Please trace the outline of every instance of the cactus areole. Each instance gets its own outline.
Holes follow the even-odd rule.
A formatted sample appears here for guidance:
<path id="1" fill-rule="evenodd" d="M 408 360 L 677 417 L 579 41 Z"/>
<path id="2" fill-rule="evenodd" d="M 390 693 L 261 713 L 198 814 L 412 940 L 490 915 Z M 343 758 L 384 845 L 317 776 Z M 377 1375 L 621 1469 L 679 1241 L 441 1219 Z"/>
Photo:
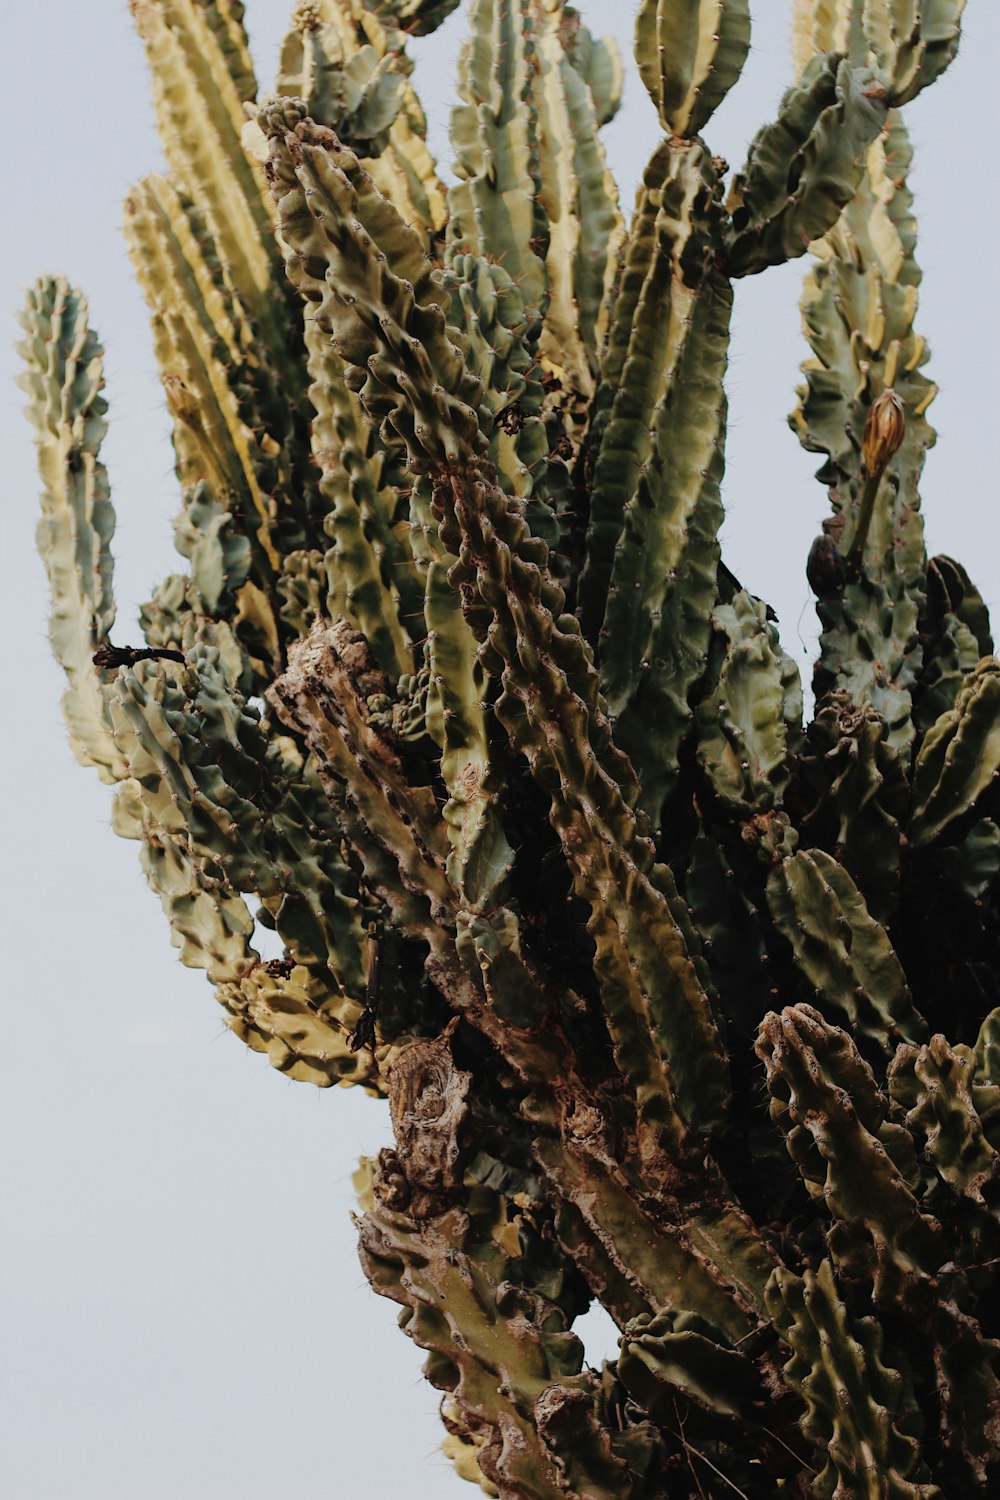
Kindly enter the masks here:
<path id="1" fill-rule="evenodd" d="M 184 963 L 205 970 L 230 1029 L 294 1080 L 359 1086 L 388 1100 L 397 1143 L 358 1172 L 360 1259 L 375 1291 L 395 1300 L 441 1396 L 445 1448 L 461 1475 L 506 1500 L 722 1496 L 953 1497 L 1000 1492 L 1000 675 L 982 597 L 957 561 L 925 555 L 918 491 L 934 388 L 925 375 L 904 107 L 957 53 L 962 0 L 793 0 L 794 81 L 733 178 L 710 149 L 711 115 L 738 78 L 751 40 L 748 0 L 641 0 L 635 59 L 661 124 L 631 214 L 622 213 L 599 135 L 620 102 L 621 61 L 563 0 L 471 0 L 451 128 L 456 180 L 443 187 L 428 149 L 405 42 L 443 22 L 457 0 L 317 0 L 294 7 L 273 96 L 259 96 L 238 0 L 132 0 L 150 66 L 168 170 L 136 185 L 125 204 L 128 247 L 151 313 L 183 497 L 175 535 L 187 568 L 164 579 L 141 612 L 146 645 L 111 644 L 113 512 L 103 463 L 102 351 L 82 294 L 57 277 L 38 281 L 23 313 L 25 376 L 44 484 L 39 541 L 52 585 L 51 643 L 68 679 L 64 711 L 75 754 L 115 787 L 114 829 L 135 842 Z M 810 348 L 791 426 L 821 463 L 829 510 L 808 563 L 822 626 L 812 723 L 771 613 L 720 560 L 729 324 L 738 280 L 799 255 L 807 260 L 802 319 Z M 596 1299 L 621 1330 L 618 1358 L 590 1369 L 572 1324 Z M 279 934 L 286 956 L 262 963 L 252 944 L 258 922 Z"/>

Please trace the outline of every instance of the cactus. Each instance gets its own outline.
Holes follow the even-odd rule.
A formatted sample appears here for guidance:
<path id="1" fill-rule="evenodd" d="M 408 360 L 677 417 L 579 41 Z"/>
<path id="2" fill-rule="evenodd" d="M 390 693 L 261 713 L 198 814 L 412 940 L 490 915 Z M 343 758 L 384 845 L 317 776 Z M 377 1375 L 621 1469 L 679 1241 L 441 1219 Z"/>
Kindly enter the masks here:
<path id="1" fill-rule="evenodd" d="M 184 964 L 205 969 L 228 1027 L 294 1080 L 361 1087 L 390 1105 L 396 1145 L 358 1169 L 364 1273 L 425 1351 L 456 1473 L 506 1500 L 714 1494 L 919 1497 L 983 1493 L 1000 1483 L 1000 1338 L 992 1273 L 1000 1253 L 1000 683 L 983 598 L 958 562 L 925 556 L 917 490 L 931 431 L 903 109 L 956 55 L 963 0 L 794 0 L 795 79 L 733 178 L 703 137 L 751 45 L 747 0 L 641 0 L 635 58 L 662 128 L 626 222 L 599 136 L 621 95 L 620 60 L 564 0 L 472 0 L 451 128 L 457 179 L 445 189 L 428 150 L 405 43 L 444 22 L 457 0 L 303 0 L 293 10 L 273 95 L 259 97 L 238 0 L 132 0 L 151 68 L 168 169 L 128 194 L 125 234 L 150 313 L 174 439 L 185 572 L 169 575 L 142 610 L 146 646 L 115 645 L 101 348 L 80 291 L 46 277 L 28 295 L 22 350 L 44 488 L 38 537 L 52 589 L 51 645 L 68 678 L 63 708 L 75 754 L 115 787 L 114 829 L 136 841 Z M 812 721 L 771 611 L 731 575 L 720 550 L 730 316 L 742 278 L 806 253 L 804 380 L 791 426 L 822 462 L 831 507 L 806 565 L 823 626 Z M 590 1369 L 572 1326 L 597 1301 L 620 1328 L 620 1356 Z M 279 934 L 285 957 L 263 963 L 252 942 L 258 922 Z"/>

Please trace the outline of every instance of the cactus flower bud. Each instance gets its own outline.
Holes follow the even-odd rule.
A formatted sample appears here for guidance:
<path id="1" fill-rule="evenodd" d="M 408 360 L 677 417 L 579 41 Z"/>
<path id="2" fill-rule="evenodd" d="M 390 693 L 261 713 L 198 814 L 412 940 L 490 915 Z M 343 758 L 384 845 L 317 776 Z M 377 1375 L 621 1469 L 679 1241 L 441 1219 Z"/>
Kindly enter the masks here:
<path id="1" fill-rule="evenodd" d="M 869 475 L 881 474 L 902 443 L 905 432 L 904 405 L 893 389 L 887 389 L 871 404 L 865 424 L 862 447 L 865 466 Z"/>

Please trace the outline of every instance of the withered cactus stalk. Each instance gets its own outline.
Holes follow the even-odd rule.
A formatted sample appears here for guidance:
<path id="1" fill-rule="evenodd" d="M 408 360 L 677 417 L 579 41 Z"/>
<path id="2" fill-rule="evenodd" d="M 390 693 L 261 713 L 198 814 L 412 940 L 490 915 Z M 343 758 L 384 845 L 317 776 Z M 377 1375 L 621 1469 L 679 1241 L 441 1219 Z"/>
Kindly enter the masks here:
<path id="1" fill-rule="evenodd" d="M 189 567 L 163 581 L 141 613 L 147 648 L 112 646 L 112 510 L 103 463 L 102 351 L 80 292 L 50 277 L 29 294 L 23 351 L 44 487 L 39 539 L 52 585 L 51 644 L 68 677 L 64 712 L 77 757 L 115 786 L 115 831 L 135 841 L 184 963 L 205 969 L 230 1028 L 294 1079 L 359 1086 L 388 1100 L 397 1144 L 361 1166 L 359 1237 L 365 1274 L 424 1350 L 457 1471 L 501 1497 L 950 1497 L 1000 1487 L 1000 779 L 1000 677 L 983 600 L 959 563 L 924 553 L 917 481 L 932 439 L 903 108 L 956 54 L 963 0 L 794 0 L 795 80 L 733 178 L 701 137 L 748 55 L 748 0 L 641 0 L 635 59 L 663 126 L 626 222 L 599 137 L 620 101 L 620 59 L 563 0 L 472 0 L 452 124 L 455 185 L 438 180 L 405 47 L 456 9 L 457 0 L 309 0 L 294 7 L 273 96 L 259 98 L 238 0 L 131 0 L 149 60 L 168 166 L 127 197 L 127 243 L 152 315 L 183 499 L 175 536 Z M 804 381 L 791 425 L 821 465 L 831 509 L 807 564 L 823 627 L 812 723 L 770 613 L 720 562 L 727 344 L 738 280 L 806 252 Z M 572 1324 L 596 1298 L 621 1330 L 618 1358 L 589 1369 Z M 286 957 L 263 963 L 252 946 L 256 922 L 278 931 Z"/>

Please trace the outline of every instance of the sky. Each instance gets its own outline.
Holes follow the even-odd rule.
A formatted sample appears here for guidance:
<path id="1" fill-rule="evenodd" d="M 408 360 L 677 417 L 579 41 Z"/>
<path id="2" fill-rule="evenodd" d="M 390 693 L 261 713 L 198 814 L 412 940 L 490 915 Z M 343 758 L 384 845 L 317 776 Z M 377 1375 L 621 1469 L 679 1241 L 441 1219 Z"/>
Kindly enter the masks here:
<path id="1" fill-rule="evenodd" d="M 356 1092 L 292 1084 L 226 1032 L 204 976 L 180 967 L 131 845 L 109 832 L 110 790 L 72 760 L 61 726 L 61 675 L 48 656 L 46 582 L 33 545 L 38 489 L 31 438 L 16 388 L 15 316 L 22 291 L 40 271 L 62 271 L 86 290 L 104 344 L 111 427 L 104 451 L 119 519 L 115 545 L 119 643 L 137 641 L 136 608 L 159 577 L 178 568 L 168 523 L 178 505 L 166 419 L 145 313 L 120 236 L 121 203 L 131 183 L 160 166 L 142 56 L 123 0 L 35 0 L 5 9 L 0 75 L 5 106 L 6 233 L 0 237 L 0 418 L 5 500 L 3 626 L 8 684 L 0 779 L 5 834 L 0 1193 L 0 1500 L 408 1500 L 472 1496 L 440 1454 L 436 1394 L 419 1377 L 422 1355 L 395 1327 L 396 1306 L 371 1294 L 355 1257 L 350 1176 L 358 1157 L 388 1143 L 387 1107 Z M 1000 604 L 1000 533 L 994 472 L 997 212 L 994 108 L 1000 15 L 990 0 L 969 0 L 963 49 L 951 71 L 909 107 L 924 278 L 919 326 L 933 348 L 928 372 L 942 387 L 930 415 L 940 434 L 922 485 L 929 547 L 962 559 L 993 606 Z M 724 546 L 728 566 L 778 610 L 784 643 L 808 678 L 815 633 L 803 562 L 825 509 L 815 463 L 785 426 L 803 354 L 797 303 L 804 261 L 739 283 L 730 377 L 731 418 Z M 735 168 L 791 79 L 787 0 L 755 0 L 754 47 L 743 76 L 704 134 Z M 590 28 L 617 35 L 627 61 L 626 104 L 604 138 L 626 209 L 657 136 L 655 115 L 630 63 L 631 2 L 578 0 Z M 417 82 L 442 167 L 448 166 L 447 121 L 462 12 L 414 49 Z M 270 83 L 290 0 L 249 0 L 247 18 L 261 82 Z M 606 1320 L 588 1318 L 583 1337 L 591 1360 L 614 1354 Z"/>

